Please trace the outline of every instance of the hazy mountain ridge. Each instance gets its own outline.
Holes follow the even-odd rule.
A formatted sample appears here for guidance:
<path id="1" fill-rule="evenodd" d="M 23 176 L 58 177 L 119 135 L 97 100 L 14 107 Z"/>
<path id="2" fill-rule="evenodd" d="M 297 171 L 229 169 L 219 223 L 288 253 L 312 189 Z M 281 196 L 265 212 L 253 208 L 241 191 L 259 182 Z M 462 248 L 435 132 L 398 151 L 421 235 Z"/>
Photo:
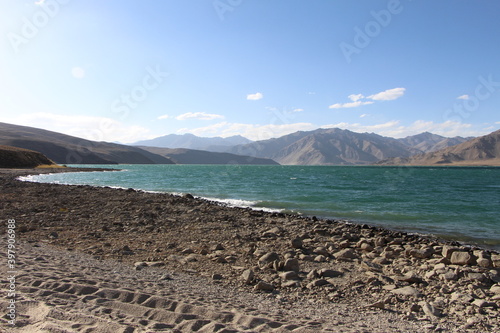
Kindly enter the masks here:
<path id="1" fill-rule="evenodd" d="M 199 150 L 218 151 L 224 150 L 225 147 L 246 144 L 252 142 L 251 140 L 247 139 L 242 136 L 238 135 L 225 138 L 219 137 L 199 137 L 192 134 L 176 135 L 178 134 L 171 134 L 148 140 L 139 141 L 133 144 L 133 146 L 143 146 L 163 148 L 169 148 L 173 149 L 178 148 L 183 148 Z"/>
<path id="2" fill-rule="evenodd" d="M 436 151 L 442 149 L 462 143 L 473 139 L 473 137 L 464 138 L 462 137 L 455 137 L 449 138 L 427 132 L 423 132 L 423 133 L 411 136 L 405 137 L 407 138 L 398 139 L 399 141 L 408 146 L 419 150 L 424 153 Z"/>
<path id="3" fill-rule="evenodd" d="M 163 156 L 171 160 L 177 164 L 230 164 L 253 165 L 278 165 L 280 164 L 270 159 L 245 156 L 228 153 L 223 153 L 181 148 L 172 149 L 168 148 L 152 147 L 141 146 L 141 148 L 155 154 Z"/>
<path id="4" fill-rule="evenodd" d="M 383 165 L 471 165 L 495 165 L 500 166 L 500 129 L 487 135 L 470 140 L 457 145 L 446 148 L 433 152 L 415 155 L 408 158 L 395 158 L 381 161 L 376 164 Z"/>

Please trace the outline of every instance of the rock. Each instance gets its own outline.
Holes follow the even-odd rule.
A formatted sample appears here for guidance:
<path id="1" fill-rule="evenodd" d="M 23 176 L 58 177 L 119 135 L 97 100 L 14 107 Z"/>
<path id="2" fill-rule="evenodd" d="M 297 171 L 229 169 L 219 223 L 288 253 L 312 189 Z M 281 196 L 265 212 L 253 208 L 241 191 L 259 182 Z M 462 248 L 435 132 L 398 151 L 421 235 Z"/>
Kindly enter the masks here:
<path id="1" fill-rule="evenodd" d="M 397 280 L 410 283 L 418 283 L 422 282 L 422 280 L 416 273 L 412 272 L 409 272 L 404 275 L 404 276 L 395 278 L 397 279 Z"/>
<path id="2" fill-rule="evenodd" d="M 344 274 L 341 272 L 336 271 L 329 269 L 322 269 L 318 271 L 319 276 L 320 276 L 324 278 L 332 278 L 341 276 Z"/>
<path id="3" fill-rule="evenodd" d="M 291 246 L 296 249 L 298 249 L 302 248 L 303 244 L 303 242 L 301 238 L 295 238 L 291 240 Z"/>
<path id="4" fill-rule="evenodd" d="M 386 265 L 392 263 L 384 257 L 378 257 L 374 259 L 371 261 L 375 264 L 382 265 Z"/>
<path id="5" fill-rule="evenodd" d="M 473 281 L 483 282 L 487 281 L 487 277 L 484 274 L 480 273 L 476 273 L 470 272 L 472 273 L 468 273 L 467 276 L 468 280 Z"/>
<path id="6" fill-rule="evenodd" d="M 318 287 L 330 284 L 327 280 L 323 279 L 318 279 L 311 282 L 307 285 L 307 288 L 311 289 L 315 287 Z"/>
<path id="7" fill-rule="evenodd" d="M 311 262 L 314 261 L 314 257 L 310 255 L 300 254 L 299 257 L 300 260 L 307 261 Z"/>
<path id="8" fill-rule="evenodd" d="M 490 292 L 494 293 L 495 294 L 500 294 L 500 285 L 494 285 L 490 288 Z"/>
<path id="9" fill-rule="evenodd" d="M 500 254 L 492 254 L 491 256 L 491 260 L 493 264 L 493 267 L 498 268 L 500 268 Z"/>
<path id="10" fill-rule="evenodd" d="M 300 285 L 300 282 L 297 280 L 290 280 L 288 281 L 284 281 L 281 285 L 282 288 L 297 287 L 301 286 Z"/>
<path id="11" fill-rule="evenodd" d="M 359 248 L 363 251 L 370 252 L 374 250 L 373 246 L 368 243 L 365 242 L 364 244 L 363 242 Z"/>
<path id="12" fill-rule="evenodd" d="M 490 307 L 495 308 L 499 307 L 498 306 L 496 303 L 492 302 L 488 302 L 482 299 L 477 299 L 473 301 L 472 304 L 480 308 Z"/>
<path id="13" fill-rule="evenodd" d="M 190 254 L 195 253 L 193 252 L 195 251 L 190 248 L 185 248 L 187 249 L 183 249 L 181 252 L 181 254 Z"/>
<path id="14" fill-rule="evenodd" d="M 259 266 L 263 267 L 264 266 L 275 261 L 279 260 L 279 256 L 277 253 L 273 252 L 269 252 L 269 253 L 263 255 L 259 260 Z"/>
<path id="15" fill-rule="evenodd" d="M 58 239 L 59 237 L 58 233 L 54 231 L 54 232 L 49 233 L 48 237 L 51 239 Z"/>
<path id="16" fill-rule="evenodd" d="M 412 296 L 419 297 L 423 295 L 416 289 L 412 287 L 408 286 L 407 286 L 405 287 L 404 287 L 396 289 L 390 291 L 391 293 L 399 295 Z"/>
<path id="17" fill-rule="evenodd" d="M 441 275 L 441 278 L 444 280 L 449 281 L 453 281 L 458 280 L 458 276 L 455 272 L 449 271 Z"/>
<path id="18" fill-rule="evenodd" d="M 284 261 L 283 270 L 288 271 L 293 271 L 297 273 L 300 271 L 299 261 L 295 258 L 291 258 Z"/>
<path id="19" fill-rule="evenodd" d="M 260 291 L 271 292 L 274 290 L 274 286 L 271 284 L 264 281 L 260 281 L 255 285 L 254 290 L 256 291 Z"/>
<path id="20" fill-rule="evenodd" d="M 478 258 L 476 261 L 477 265 L 481 267 L 488 268 L 492 267 L 493 265 L 492 261 L 490 259 L 486 258 Z"/>
<path id="21" fill-rule="evenodd" d="M 451 254 L 451 256 L 450 260 L 452 264 L 459 265 L 470 265 L 474 263 L 475 261 L 475 257 L 471 254 L 469 252 L 461 251 L 456 251 Z"/>
<path id="22" fill-rule="evenodd" d="M 384 309 L 385 307 L 385 302 L 383 301 L 379 301 L 372 303 L 366 306 L 367 307 L 373 307 L 381 309 Z"/>
<path id="23" fill-rule="evenodd" d="M 311 270 L 307 275 L 307 279 L 310 280 L 316 279 L 320 276 L 318 271 L 315 269 Z"/>
<path id="24" fill-rule="evenodd" d="M 364 269 L 376 272 L 382 272 L 382 266 L 372 262 L 364 260 L 364 261 L 361 262 L 361 267 L 365 268 Z"/>
<path id="25" fill-rule="evenodd" d="M 146 267 L 149 265 L 145 262 L 135 262 L 134 265 L 134 267 Z"/>
<path id="26" fill-rule="evenodd" d="M 283 281 L 298 280 L 300 279 L 297 273 L 293 271 L 289 271 L 280 274 L 280 277 Z"/>
<path id="27" fill-rule="evenodd" d="M 218 273 L 212 275 L 212 277 L 213 280 L 222 280 L 223 278 L 224 277 L 220 274 L 216 274 Z"/>
<path id="28" fill-rule="evenodd" d="M 315 254 L 322 255 L 326 257 L 328 257 L 330 254 L 326 248 L 326 247 L 321 246 L 316 248 L 313 251 Z"/>
<path id="29" fill-rule="evenodd" d="M 443 257 L 448 258 L 446 259 L 451 259 L 451 256 L 453 252 L 461 250 L 459 248 L 455 247 L 453 247 L 445 245 L 444 247 L 443 245 L 442 253 Z"/>
<path id="30" fill-rule="evenodd" d="M 469 303 L 473 301 L 474 299 L 471 295 L 458 292 L 453 292 L 451 295 L 451 301 L 452 301 L 460 303 Z"/>
<path id="31" fill-rule="evenodd" d="M 436 308 L 432 305 L 424 301 L 422 301 L 418 303 L 426 315 L 431 318 L 437 317 L 441 317 L 441 315 L 442 315 L 440 310 Z"/>
<path id="32" fill-rule="evenodd" d="M 215 245 L 210 249 L 213 251 L 221 251 L 225 250 L 224 246 L 221 244 L 219 243 Z"/>
<path id="33" fill-rule="evenodd" d="M 319 255 L 315 257 L 314 260 L 316 262 L 325 262 L 327 261 L 327 257 L 326 257 L 323 255 Z"/>
<path id="34" fill-rule="evenodd" d="M 351 249 L 349 248 L 346 248 L 334 254 L 335 258 L 341 260 L 345 260 L 356 259 L 360 257 Z"/>
<path id="35" fill-rule="evenodd" d="M 411 256 L 415 258 L 422 259 L 426 259 L 432 257 L 432 256 L 435 252 L 433 248 L 431 247 L 426 247 L 423 249 L 412 249 L 407 253 Z"/>
<path id="36" fill-rule="evenodd" d="M 247 269 L 242 273 L 241 278 L 244 280 L 245 284 L 250 284 L 253 282 L 255 275 L 254 271 L 250 269 Z"/>

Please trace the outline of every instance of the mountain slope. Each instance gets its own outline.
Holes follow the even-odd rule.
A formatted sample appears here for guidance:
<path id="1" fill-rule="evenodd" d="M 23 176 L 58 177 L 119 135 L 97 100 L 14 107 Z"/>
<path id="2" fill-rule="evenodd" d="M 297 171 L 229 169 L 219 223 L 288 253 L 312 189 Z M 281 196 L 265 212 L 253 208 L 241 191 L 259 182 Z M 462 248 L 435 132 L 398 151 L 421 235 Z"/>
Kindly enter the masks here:
<path id="1" fill-rule="evenodd" d="M 281 164 L 300 165 L 357 165 L 370 164 L 385 158 L 400 156 L 407 157 L 420 151 L 407 146 L 395 139 L 384 137 L 371 133 L 355 133 L 347 130 L 335 129 L 320 129 L 309 132 L 297 132 L 280 138 L 261 141 L 241 146 L 232 147 L 229 152 L 259 157 L 270 158 Z"/>
<path id="2" fill-rule="evenodd" d="M 168 164 L 174 164 L 169 159 L 135 147 L 111 143 L 91 141 L 59 133 L 30 127 L 0 123 L 0 144 L 5 145 L 33 150 L 41 153 L 57 163 L 62 164 Z"/>
<path id="3" fill-rule="evenodd" d="M 442 149 L 462 143 L 474 138 L 468 137 L 470 138 L 457 137 L 449 138 L 427 132 L 425 132 L 420 134 L 406 137 L 407 138 L 398 139 L 399 141 L 408 146 L 419 150 L 424 153 L 436 151 Z"/>
<path id="4" fill-rule="evenodd" d="M 500 165 L 500 129 L 487 135 L 473 139 L 463 143 L 434 152 L 412 156 L 408 158 L 397 158 L 382 161 L 376 164 L 383 165 Z"/>
<path id="5" fill-rule="evenodd" d="M 141 148 L 150 152 L 156 154 L 166 157 L 178 164 L 227 164 L 250 165 L 280 165 L 271 159 L 237 155 L 228 153 L 221 153 L 198 150 L 180 148 L 176 149 L 153 147 L 147 147 L 141 146 Z"/>
<path id="6" fill-rule="evenodd" d="M 253 142 L 241 136 L 234 136 L 225 138 L 219 137 L 210 138 L 206 137 L 199 137 L 192 134 L 187 134 L 181 135 L 171 134 L 168 135 L 149 140 L 140 141 L 133 144 L 135 146 L 144 146 L 164 148 L 182 148 L 203 150 L 207 150 L 211 151 L 212 149 L 216 150 L 223 149 L 223 147 L 233 146 Z"/>
<path id="7" fill-rule="evenodd" d="M 51 165 L 56 166 L 53 161 L 52 161 L 42 154 L 38 152 L 21 148 L 0 145 L 0 168 L 34 168 L 43 165 Z"/>

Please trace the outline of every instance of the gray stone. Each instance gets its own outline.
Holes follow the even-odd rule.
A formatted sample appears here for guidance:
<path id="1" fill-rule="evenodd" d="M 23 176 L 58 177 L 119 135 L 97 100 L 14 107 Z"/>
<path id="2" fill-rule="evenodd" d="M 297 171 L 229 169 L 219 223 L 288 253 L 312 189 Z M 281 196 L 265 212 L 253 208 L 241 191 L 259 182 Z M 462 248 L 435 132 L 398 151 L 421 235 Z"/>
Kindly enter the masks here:
<path id="1" fill-rule="evenodd" d="M 346 248 L 334 254 L 335 258 L 340 259 L 356 259 L 360 257 L 352 250 L 353 249 L 348 248 Z"/>
<path id="2" fill-rule="evenodd" d="M 445 245 L 444 247 L 443 245 L 442 253 L 443 257 L 448 258 L 446 259 L 451 259 L 451 256 L 453 252 L 461 250 L 459 248 Z"/>
<path id="3" fill-rule="evenodd" d="M 418 303 L 426 315 L 431 318 L 436 317 L 441 317 L 441 311 L 430 304 L 424 301 Z"/>
<path id="4" fill-rule="evenodd" d="M 419 297 L 423 295 L 416 289 L 412 287 L 408 286 L 404 287 L 392 290 L 389 292 L 399 295 L 412 296 Z"/>
<path id="5" fill-rule="evenodd" d="M 271 292 L 274 290 L 274 286 L 271 284 L 264 281 L 260 281 L 255 285 L 254 290 L 259 291 Z"/>
<path id="6" fill-rule="evenodd" d="M 212 275 L 212 277 L 213 280 L 222 280 L 223 278 L 224 277 L 220 274 L 216 274 L 218 273 Z"/>
<path id="7" fill-rule="evenodd" d="M 329 269 L 322 269 L 318 272 L 319 276 L 326 278 L 332 278 L 341 276 L 344 274 L 341 272 L 336 271 Z"/>
<path id="8" fill-rule="evenodd" d="M 253 281 L 255 277 L 255 274 L 253 270 L 249 269 L 247 269 L 242 273 L 241 277 L 244 281 L 247 284 L 251 284 Z"/>
<path id="9" fill-rule="evenodd" d="M 284 261 L 283 270 L 288 271 L 293 271 L 298 273 L 300 270 L 299 261 L 295 258 L 291 258 Z"/>
<path id="10" fill-rule="evenodd" d="M 261 257 L 259 260 L 259 266 L 264 266 L 269 263 L 279 260 L 279 256 L 277 253 L 273 252 L 269 252 Z"/>
<path id="11" fill-rule="evenodd" d="M 476 261 L 478 266 L 486 268 L 489 268 L 493 266 L 493 264 L 491 260 L 487 258 L 478 258 Z"/>
<path id="12" fill-rule="evenodd" d="M 456 251 L 451 254 L 451 256 L 450 260 L 452 264 L 461 265 L 470 265 L 474 263 L 475 261 L 475 257 L 471 254 L 469 252 L 463 251 Z"/>
<path id="13" fill-rule="evenodd" d="M 314 260 L 316 262 L 325 262 L 327 261 L 327 257 L 323 255 L 319 255 L 315 257 Z"/>
<path id="14" fill-rule="evenodd" d="M 299 277 L 297 273 L 293 271 L 289 271 L 280 274 L 280 278 L 284 281 L 297 280 L 299 280 Z"/>
<path id="15" fill-rule="evenodd" d="M 427 247 L 423 249 L 412 249 L 408 252 L 410 256 L 420 259 L 426 259 L 432 257 L 432 256 L 435 252 L 433 248 L 429 247 Z"/>
<path id="16" fill-rule="evenodd" d="M 473 301 L 474 299 L 470 294 L 466 294 L 458 292 L 453 292 L 451 295 L 451 301 L 454 301 L 460 303 L 469 303 Z"/>
<path id="17" fill-rule="evenodd" d="M 500 294 L 500 285 L 493 285 L 490 289 L 491 292 L 495 294 Z"/>
<path id="18" fill-rule="evenodd" d="M 318 279 L 311 282 L 307 285 L 307 288 L 312 289 L 310 288 L 318 287 L 330 284 L 327 280 L 323 279 Z"/>
<path id="19" fill-rule="evenodd" d="M 330 254 L 326 248 L 326 247 L 321 246 L 316 248 L 315 248 L 313 252 L 316 254 L 326 256 L 324 257 L 328 257 Z"/>

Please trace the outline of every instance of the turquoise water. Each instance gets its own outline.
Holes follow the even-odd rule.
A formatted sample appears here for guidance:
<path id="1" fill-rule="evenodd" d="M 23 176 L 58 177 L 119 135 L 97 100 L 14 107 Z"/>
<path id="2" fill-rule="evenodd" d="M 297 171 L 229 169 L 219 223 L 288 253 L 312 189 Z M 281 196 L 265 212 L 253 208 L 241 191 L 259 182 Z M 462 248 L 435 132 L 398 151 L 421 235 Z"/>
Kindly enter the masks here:
<path id="1" fill-rule="evenodd" d="M 240 206 L 245 206 L 339 219 L 343 219 L 405 231 L 439 236 L 500 250 L 500 168 L 485 167 L 414 167 L 280 166 L 197 165 L 120 165 L 121 172 L 70 173 L 34 176 L 30 180 L 68 184 L 85 184 L 101 186 L 112 186 L 173 193 L 187 193 Z M 107 166 L 114 169 L 118 166 Z"/>

